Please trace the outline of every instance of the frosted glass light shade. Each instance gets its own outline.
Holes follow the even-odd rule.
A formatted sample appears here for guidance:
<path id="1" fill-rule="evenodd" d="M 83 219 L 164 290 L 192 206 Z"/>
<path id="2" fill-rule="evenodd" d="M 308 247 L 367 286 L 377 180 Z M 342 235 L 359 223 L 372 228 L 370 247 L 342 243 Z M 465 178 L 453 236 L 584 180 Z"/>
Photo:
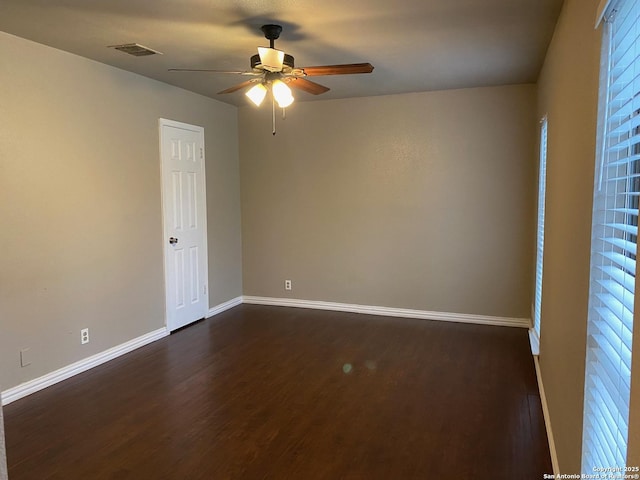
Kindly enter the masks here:
<path id="1" fill-rule="evenodd" d="M 256 106 L 260 106 L 265 97 L 267 93 L 266 87 L 261 83 L 259 83 L 246 92 L 245 94 Z"/>
<path id="2" fill-rule="evenodd" d="M 286 84 L 280 80 L 275 80 L 272 84 L 272 91 L 275 99 L 279 106 L 279 107 L 283 108 L 287 107 L 293 103 L 294 99 L 291 92 L 290 88 Z"/>
<path id="3" fill-rule="evenodd" d="M 285 54 L 284 52 L 276 49 L 264 47 L 258 47 L 258 51 L 261 63 L 263 68 L 268 71 L 273 72 L 278 72 L 282 71 L 284 58 Z"/>

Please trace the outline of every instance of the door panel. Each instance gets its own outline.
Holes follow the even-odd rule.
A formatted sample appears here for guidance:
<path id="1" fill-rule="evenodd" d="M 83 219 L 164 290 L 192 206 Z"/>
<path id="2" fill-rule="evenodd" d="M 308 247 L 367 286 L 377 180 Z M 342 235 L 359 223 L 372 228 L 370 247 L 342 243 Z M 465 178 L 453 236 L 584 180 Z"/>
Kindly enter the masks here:
<path id="1" fill-rule="evenodd" d="M 170 330 L 174 330 L 206 316 L 208 309 L 206 238 L 206 209 L 204 171 L 204 137 L 202 128 L 161 120 L 161 146 L 163 189 L 166 304 L 167 325 Z"/>

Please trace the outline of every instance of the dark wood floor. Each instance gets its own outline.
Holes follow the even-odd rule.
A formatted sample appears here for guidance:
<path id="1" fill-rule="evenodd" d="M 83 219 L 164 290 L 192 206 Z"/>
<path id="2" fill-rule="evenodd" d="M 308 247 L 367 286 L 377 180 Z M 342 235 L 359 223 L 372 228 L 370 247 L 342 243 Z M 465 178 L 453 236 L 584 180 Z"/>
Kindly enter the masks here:
<path id="1" fill-rule="evenodd" d="M 284 308 L 243 305 L 5 407 L 9 480 L 34 479 L 94 480 L 103 479 L 346 479 L 440 479 L 540 479 L 552 470 L 534 368 L 525 330 Z"/>

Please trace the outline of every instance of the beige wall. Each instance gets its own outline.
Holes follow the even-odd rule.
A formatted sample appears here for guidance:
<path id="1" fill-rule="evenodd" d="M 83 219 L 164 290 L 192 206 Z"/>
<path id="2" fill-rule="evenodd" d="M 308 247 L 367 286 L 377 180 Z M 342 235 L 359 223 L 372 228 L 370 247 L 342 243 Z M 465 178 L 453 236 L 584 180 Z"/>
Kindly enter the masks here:
<path id="1" fill-rule="evenodd" d="M 163 117 L 205 127 L 211 302 L 212 306 L 242 294 L 241 274 L 239 174 L 236 108 L 152 80 L 12 36 L 0 33 L 0 110 L 0 222 L 2 226 L 2 253 L 0 260 L 0 383 L 5 390 L 164 326 L 164 302 L 158 118 Z M 33 365 L 21 369 L 19 351 L 30 347 Z M 78 335 L 82 327 L 90 327 L 91 343 L 81 347 Z"/>
<path id="2" fill-rule="evenodd" d="M 272 137 L 270 108 L 241 107 L 239 115 L 243 237 L 243 278 L 245 295 L 281 297 L 509 317 L 530 317 L 530 294 L 535 164 L 535 85 L 520 85 L 293 104 L 284 122 L 279 118 L 278 135 Z M 283 280 L 293 280 L 293 291 L 284 292 Z"/>
<path id="3" fill-rule="evenodd" d="M 560 468 L 565 473 L 580 472 L 582 433 L 583 405 L 591 227 L 601 30 L 594 30 L 596 8 L 600 0 L 566 0 L 539 80 L 538 113 L 540 117 L 547 112 L 549 118 L 543 303 L 542 308 L 540 362 Z M 640 432 L 640 422 L 634 421 L 630 433 L 629 466 L 640 463 L 640 443 L 637 439 Z M 636 360 L 633 372 L 634 394 L 632 401 L 632 419 L 637 417 L 640 404 L 640 363 Z"/>

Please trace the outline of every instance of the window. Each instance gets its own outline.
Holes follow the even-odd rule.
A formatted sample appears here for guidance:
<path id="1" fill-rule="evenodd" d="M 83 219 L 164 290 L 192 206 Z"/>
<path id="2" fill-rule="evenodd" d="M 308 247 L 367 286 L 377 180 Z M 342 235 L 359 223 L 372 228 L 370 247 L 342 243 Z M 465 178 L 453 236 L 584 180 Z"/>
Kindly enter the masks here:
<path id="1" fill-rule="evenodd" d="M 592 229 L 592 243 L 585 390 L 582 473 L 592 473 L 594 467 L 625 467 L 627 451 L 632 344 L 633 312 L 635 285 L 638 224 L 638 201 L 640 197 L 640 0 L 613 0 L 607 11 L 603 39 L 603 50 L 599 118 L 598 156 L 596 164 Z"/>
<path id="2" fill-rule="evenodd" d="M 539 167 L 537 223 L 536 260 L 535 294 L 534 303 L 534 331 L 538 339 L 540 335 L 541 304 L 542 298 L 543 255 L 544 247 L 545 198 L 546 192 L 546 173 L 547 151 L 547 139 L 548 121 L 546 116 L 541 120 L 540 141 Z"/>

